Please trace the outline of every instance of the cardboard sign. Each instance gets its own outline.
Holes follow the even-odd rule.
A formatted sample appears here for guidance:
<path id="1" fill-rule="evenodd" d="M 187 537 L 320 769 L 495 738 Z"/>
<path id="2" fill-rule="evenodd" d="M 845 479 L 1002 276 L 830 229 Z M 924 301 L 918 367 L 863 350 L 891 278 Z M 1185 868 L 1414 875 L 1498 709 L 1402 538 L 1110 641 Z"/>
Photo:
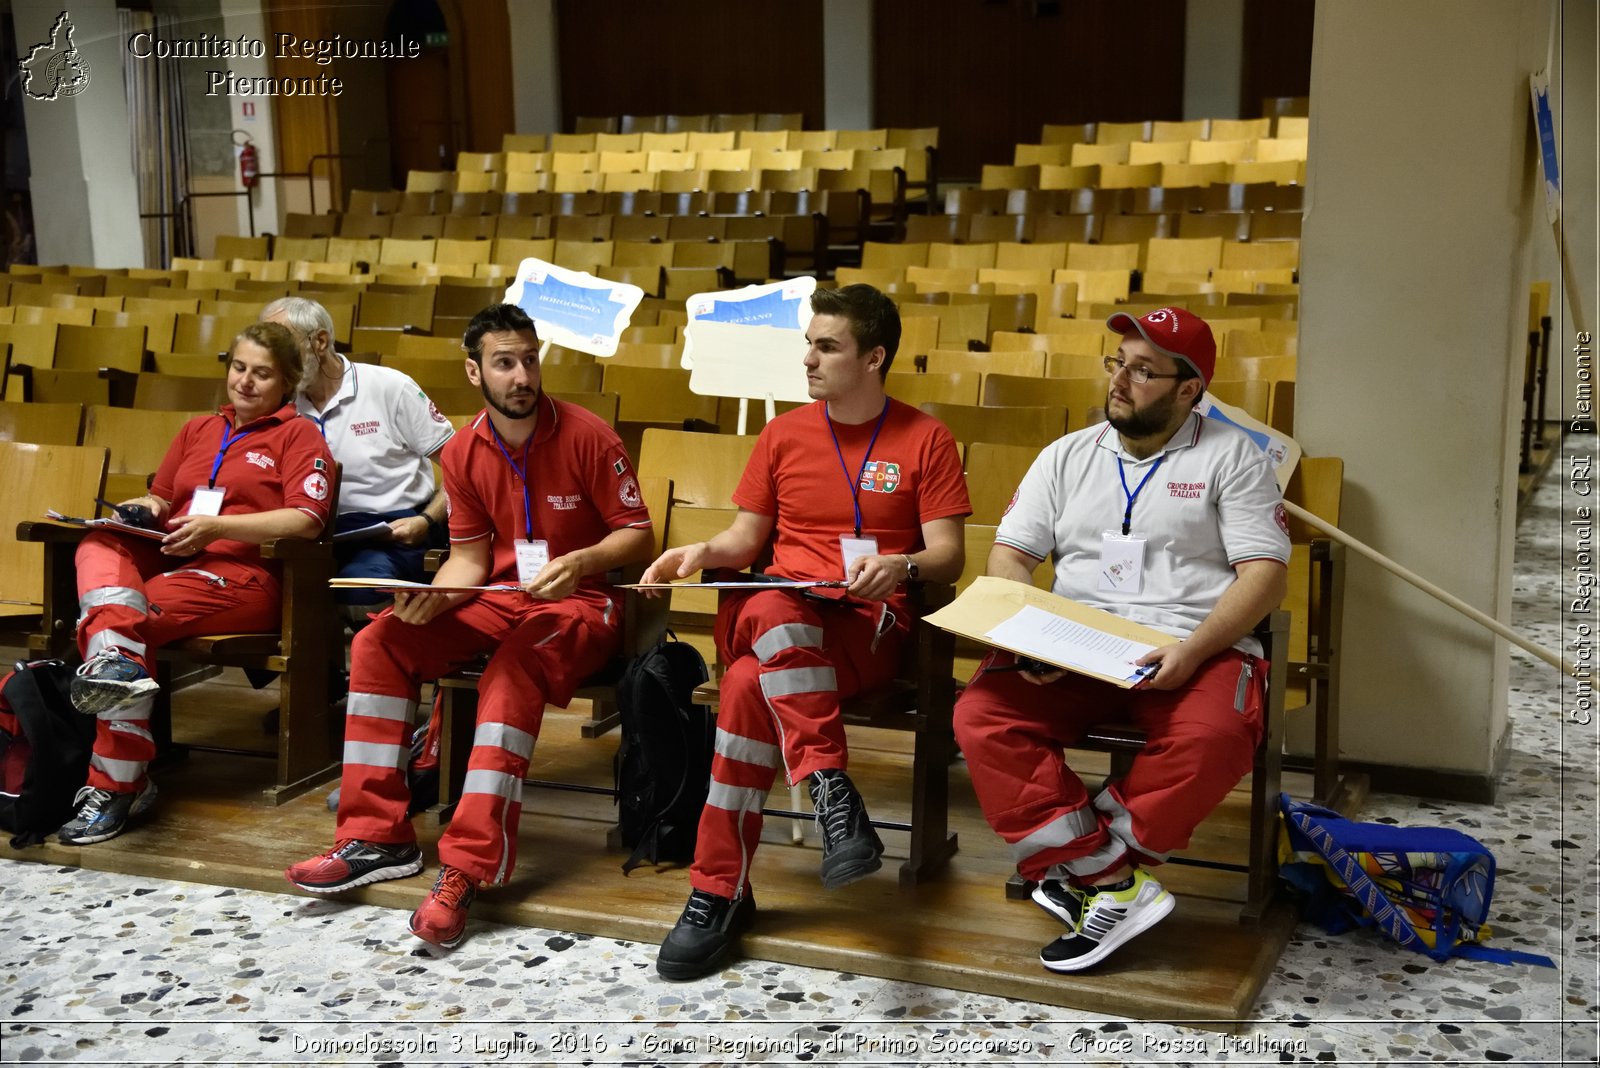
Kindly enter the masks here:
<path id="1" fill-rule="evenodd" d="M 535 322 L 540 339 L 601 357 L 614 356 L 620 337 L 643 298 L 642 288 L 629 284 L 609 281 L 532 258 L 522 260 L 515 279 L 507 288 L 504 300 L 522 308 Z"/>
<path id="2" fill-rule="evenodd" d="M 686 301 L 687 318 L 683 367 L 693 369 L 698 352 L 706 346 L 726 346 L 723 355 L 737 355 L 739 339 L 751 337 L 754 330 L 780 331 L 791 339 L 797 353 L 803 353 L 804 333 L 811 317 L 810 297 L 816 286 L 816 278 L 805 276 L 787 280 L 745 287 L 741 290 L 695 294 Z M 702 327 L 712 323 L 739 327 L 737 331 L 708 334 Z M 767 391 L 707 395 L 763 397 Z"/>

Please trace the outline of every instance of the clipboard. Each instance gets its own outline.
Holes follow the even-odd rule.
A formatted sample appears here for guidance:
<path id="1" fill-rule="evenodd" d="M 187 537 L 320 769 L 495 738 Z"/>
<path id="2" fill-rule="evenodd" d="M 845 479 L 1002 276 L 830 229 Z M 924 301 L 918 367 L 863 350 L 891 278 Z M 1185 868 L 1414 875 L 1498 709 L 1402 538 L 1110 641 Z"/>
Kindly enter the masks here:
<path id="1" fill-rule="evenodd" d="M 169 532 L 156 530 L 132 525 L 113 518 L 83 518 L 66 516 L 50 508 L 46 513 L 46 518 L 61 524 L 99 530 L 109 530 L 149 540 L 163 541 Z"/>
<path id="2" fill-rule="evenodd" d="M 520 592 L 520 586 L 506 584 L 469 586 L 445 586 L 391 579 L 373 578 L 331 578 L 328 583 L 330 589 L 367 589 L 397 592 Z"/>
<path id="3" fill-rule="evenodd" d="M 950 604 L 922 618 L 939 628 L 979 642 L 1128 689 L 1141 685 L 1152 671 L 1132 665 L 1132 661 L 1152 649 L 1175 642 L 1174 636 L 1017 581 L 986 576 L 978 578 Z"/>

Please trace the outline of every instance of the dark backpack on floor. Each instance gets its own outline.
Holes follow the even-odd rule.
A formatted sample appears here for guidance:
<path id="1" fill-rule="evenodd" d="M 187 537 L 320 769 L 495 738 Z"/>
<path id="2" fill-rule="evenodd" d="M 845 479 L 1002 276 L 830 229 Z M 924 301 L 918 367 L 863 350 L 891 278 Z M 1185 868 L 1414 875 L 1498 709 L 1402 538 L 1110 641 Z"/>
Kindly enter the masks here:
<path id="1" fill-rule="evenodd" d="M 614 767 L 621 840 L 633 852 L 623 866 L 624 873 L 646 861 L 687 863 L 693 859 L 699 819 L 708 794 L 715 725 L 708 706 L 691 703 L 694 689 L 709 678 L 705 662 L 696 648 L 669 635 L 627 665 L 616 688 L 622 736 Z"/>
<path id="2" fill-rule="evenodd" d="M 85 784 L 97 720 L 74 710 L 68 695 L 73 669 L 58 659 L 19 664 L 0 689 L 0 707 L 15 717 L 19 731 L 0 730 L 0 828 L 14 835 L 10 844 L 16 848 L 41 842 L 73 816 L 75 793 Z"/>

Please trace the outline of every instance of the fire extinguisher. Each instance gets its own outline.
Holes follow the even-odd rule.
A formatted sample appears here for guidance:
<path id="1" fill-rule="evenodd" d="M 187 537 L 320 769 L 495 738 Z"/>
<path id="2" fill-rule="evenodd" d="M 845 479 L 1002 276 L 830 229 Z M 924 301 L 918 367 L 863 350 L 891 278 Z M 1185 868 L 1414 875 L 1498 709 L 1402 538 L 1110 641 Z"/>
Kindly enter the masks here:
<path id="1" fill-rule="evenodd" d="M 259 155 L 252 141 L 246 140 L 239 153 L 239 161 L 240 181 L 244 188 L 248 190 L 256 187 L 259 180 Z"/>

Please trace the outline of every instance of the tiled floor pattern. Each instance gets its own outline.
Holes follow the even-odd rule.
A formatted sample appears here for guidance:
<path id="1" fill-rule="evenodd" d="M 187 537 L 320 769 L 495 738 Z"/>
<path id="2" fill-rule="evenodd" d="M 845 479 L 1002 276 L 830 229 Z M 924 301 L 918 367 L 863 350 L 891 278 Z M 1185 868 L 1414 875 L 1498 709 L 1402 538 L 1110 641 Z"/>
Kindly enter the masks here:
<path id="1" fill-rule="evenodd" d="M 1454 961 L 1440 965 L 1362 932 L 1330 938 L 1303 924 L 1258 1002 L 1258 1018 L 1231 1036 L 818 970 L 748 960 L 703 981 L 672 986 L 653 976 L 654 946 L 479 922 L 456 953 L 439 957 L 404 933 L 404 914 L 371 907 L 29 864 L 0 866 L 0 1061 L 6 1063 L 485 1064 L 1130 1063 L 1595 1063 L 1597 1030 L 1596 727 L 1568 724 L 1556 672 L 1514 650 L 1510 699 L 1514 747 L 1496 805 L 1445 804 L 1377 793 L 1363 818 L 1458 827 L 1487 843 L 1499 862 L 1493 944 L 1549 953 L 1558 969 Z M 1566 522 L 1576 502 L 1561 495 L 1566 456 L 1554 464 L 1518 528 L 1515 626 L 1549 648 L 1563 644 L 1563 583 L 1575 549 Z M 1593 439 L 1569 440 L 1567 454 L 1593 449 Z"/>

